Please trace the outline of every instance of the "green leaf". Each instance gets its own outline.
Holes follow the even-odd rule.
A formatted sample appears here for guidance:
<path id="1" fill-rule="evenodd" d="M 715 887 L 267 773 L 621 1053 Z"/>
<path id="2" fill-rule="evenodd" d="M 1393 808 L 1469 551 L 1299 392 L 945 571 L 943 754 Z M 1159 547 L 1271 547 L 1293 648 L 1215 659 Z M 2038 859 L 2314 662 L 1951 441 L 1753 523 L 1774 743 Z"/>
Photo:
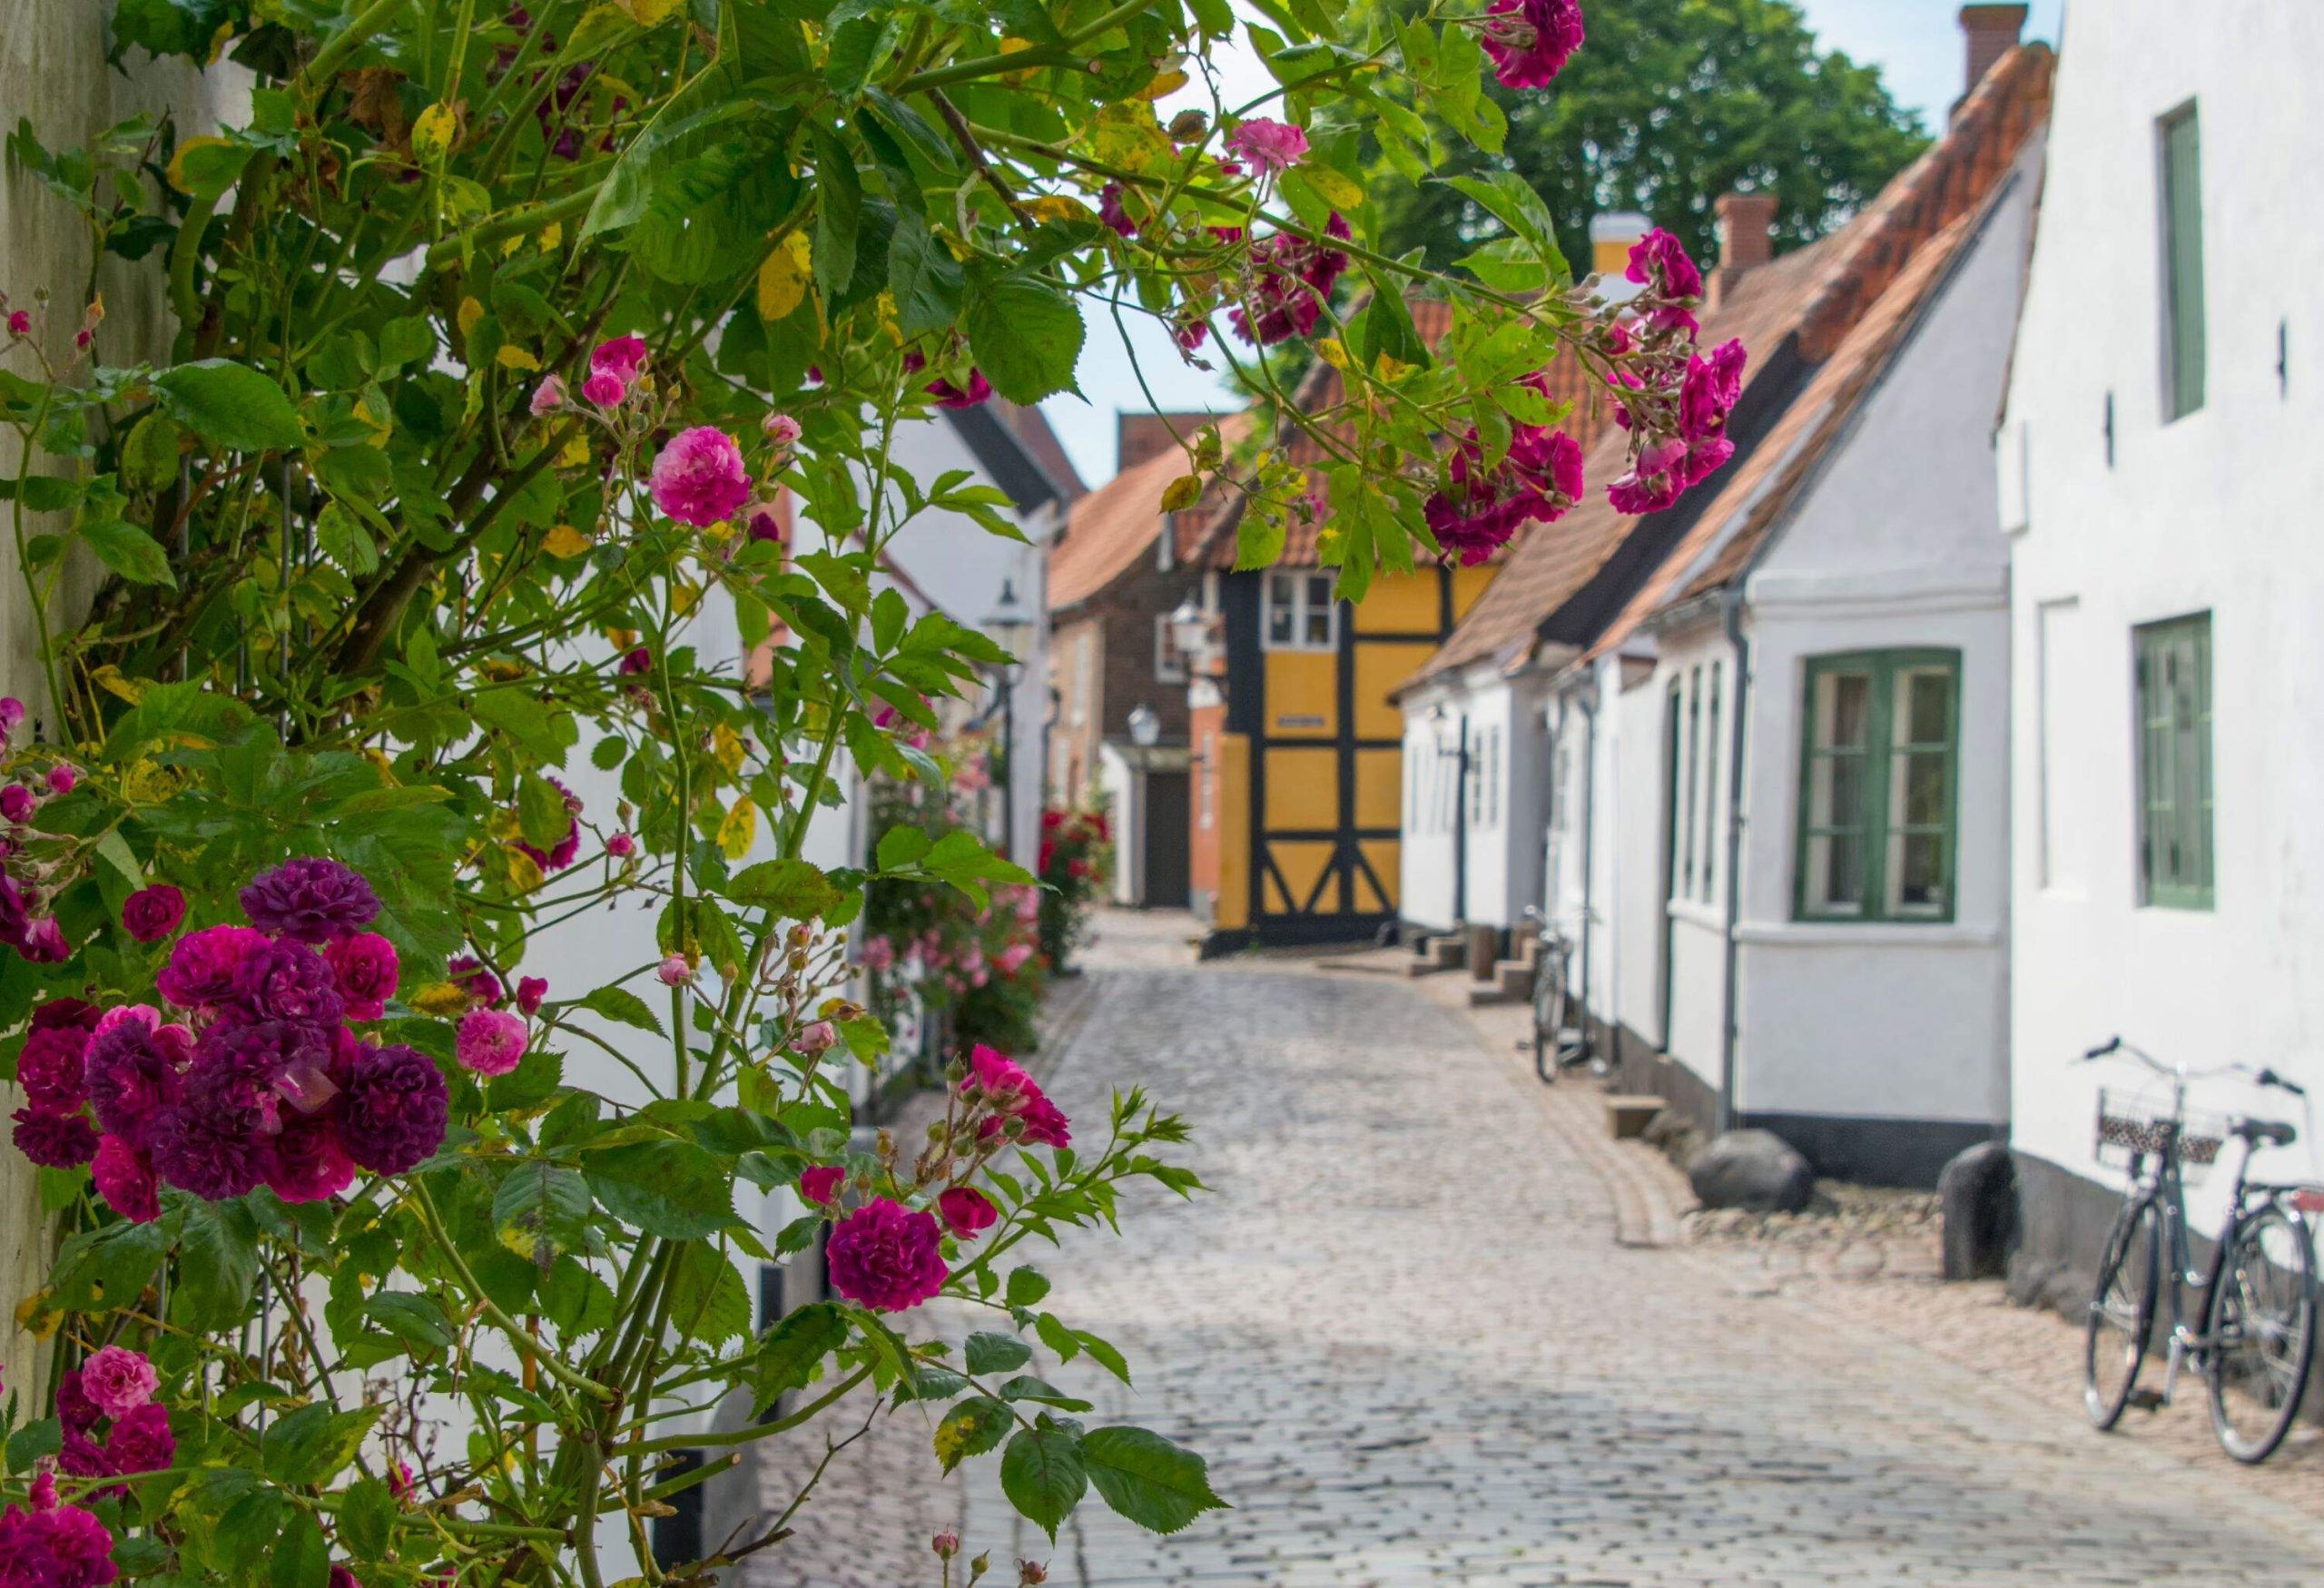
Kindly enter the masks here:
<path id="1" fill-rule="evenodd" d="M 965 1357 L 968 1371 L 972 1375 L 981 1376 L 1008 1372 L 1025 1365 L 1032 1359 L 1032 1349 L 1022 1340 L 1013 1336 L 996 1332 L 981 1331 L 970 1335 L 966 1342 Z"/>
<path id="2" fill-rule="evenodd" d="M 643 998 L 623 987 L 608 985 L 594 990 L 577 1002 L 579 1006 L 615 1021 L 665 1038 L 667 1031 Z"/>
<path id="3" fill-rule="evenodd" d="M 362 1315 L 419 1354 L 449 1346 L 455 1337 L 439 1301 L 432 1295 L 397 1291 L 381 1291 L 363 1302 Z"/>
<path id="4" fill-rule="evenodd" d="M 327 1588 L 330 1569 L 328 1547 L 313 1514 L 302 1508 L 293 1508 L 285 1518 L 279 1541 L 268 1559 L 268 1588 Z"/>
<path id="5" fill-rule="evenodd" d="M 171 1320 L 188 1331 L 205 1334 L 239 1325 L 251 1309 L 258 1281 L 257 1228 L 248 1209 L 241 1202 L 213 1202 L 188 1199 L 179 1240 L 180 1263 L 169 1302 Z"/>
<path id="6" fill-rule="evenodd" d="M 889 287 L 896 306 L 899 331 L 907 340 L 951 325 L 959 316 L 962 292 L 962 271 L 948 247 L 931 233 L 923 217 L 910 209 L 901 211 L 889 250 Z"/>
<path id="7" fill-rule="evenodd" d="M 157 410 L 148 413 L 133 427 L 123 445 L 120 469 L 123 482 L 133 488 L 155 489 L 176 479 L 182 430 L 168 416 Z"/>
<path id="8" fill-rule="evenodd" d="M 1011 1308 L 1030 1307 L 1043 1299 L 1051 1290 L 1051 1282 L 1038 1269 L 1029 1266 L 1020 1266 L 1009 1273 L 1005 1292 L 1005 1303 Z"/>
<path id="9" fill-rule="evenodd" d="M 102 564 L 131 583 L 174 587 L 176 583 L 168 557 L 162 547 L 143 529 L 121 518 L 80 523 L 76 530 Z"/>
<path id="10" fill-rule="evenodd" d="M 997 393 L 1012 402 L 1029 405 L 1056 393 L 1075 390 L 1074 372 L 1086 332 L 1079 311 L 1073 300 L 1029 281 L 1010 278 L 972 296 L 966 321 L 971 356 Z"/>
<path id="11" fill-rule="evenodd" d="M 740 1273 L 715 1242 L 694 1242 L 681 1248 L 670 1292 L 669 1325 L 681 1337 L 713 1346 L 747 1335 L 751 1320 L 751 1302 Z"/>
<path id="12" fill-rule="evenodd" d="M 520 833 L 527 843 L 545 850 L 552 848 L 569 833 L 573 819 L 562 792 L 541 774 L 527 773 L 518 784 L 517 815 Z"/>
<path id="13" fill-rule="evenodd" d="M 276 383 L 250 367 L 226 359 L 213 359 L 168 369 L 154 377 L 154 384 L 172 417 L 215 446 L 233 450 L 260 451 L 296 448 L 303 444 L 306 436 L 295 407 Z"/>
<path id="14" fill-rule="evenodd" d="M 1020 1430 L 1009 1439 L 1002 1458 L 1000 1476 L 1004 1494 L 1019 1513 L 1044 1529 L 1054 1543 L 1059 1525 L 1078 1503 L 1088 1486 L 1078 1436 L 1063 1428 L 1052 1425 L 1032 1430 Z"/>
<path id="15" fill-rule="evenodd" d="M 732 1179 L 716 1157 L 691 1142 L 665 1138 L 596 1150 L 585 1155 L 585 1173 L 599 1204 L 611 1215 L 650 1234 L 679 1240 L 699 1239 L 733 1222 Z"/>
<path id="16" fill-rule="evenodd" d="M 261 1452 L 262 1468 L 276 1482 L 291 1485 L 326 1483 L 350 1464 L 383 1408 L 375 1406 L 338 1413 L 320 1404 L 301 1407 L 283 1416 L 267 1427 Z"/>
<path id="17" fill-rule="evenodd" d="M 51 1417 L 31 1423 L 9 1435 L 5 1446 L 7 1469 L 14 1474 L 27 1474 L 42 1457 L 56 1455 L 62 1450 L 62 1427 L 58 1418 Z"/>
<path id="18" fill-rule="evenodd" d="M 1119 1425 L 1096 1429 L 1082 1440 L 1080 1455 L 1087 1475 L 1108 1506 L 1126 1518 L 1155 1533 L 1166 1534 L 1179 1531 L 1205 1511 L 1227 1508 L 1208 1484 L 1204 1458 L 1147 1430 Z"/>
<path id="19" fill-rule="evenodd" d="M 526 1162 L 513 1169 L 497 1189 L 492 1203 L 493 1229 L 501 1245 L 547 1272 L 556 1256 L 583 1248 L 586 1223 L 593 1206 L 587 1183 L 574 1170 L 546 1162 Z"/>
<path id="20" fill-rule="evenodd" d="M 736 873 L 727 883 L 726 895 L 740 905 L 767 909 L 783 919 L 803 921 L 821 916 L 838 903 L 842 895 L 819 867 L 800 859 L 774 859 L 755 863 Z"/>
<path id="21" fill-rule="evenodd" d="M 390 1549 L 395 1520 L 399 1509 L 389 1483 L 379 1477 L 363 1477 L 350 1484 L 341 1502 L 336 1530 L 342 1544 L 359 1560 L 385 1560 Z"/>
<path id="22" fill-rule="evenodd" d="M 913 826 L 900 824 L 890 828 L 881 835 L 876 847 L 876 864 L 881 871 L 900 871 L 913 867 L 931 852 L 932 842 L 925 831 Z"/>
<path id="23" fill-rule="evenodd" d="M 1070 1396 L 1044 1380 L 1031 1375 L 1019 1375 L 1006 1381 L 1000 1388 L 1000 1398 L 1013 1402 L 1029 1402 L 1052 1406 L 1070 1412 L 1083 1412 L 1091 1409 L 1091 1403 Z"/>
<path id="24" fill-rule="evenodd" d="M 826 129 L 817 128 L 814 133 L 817 190 L 816 220 L 812 249 L 812 269 L 818 290 L 827 301 L 836 299 L 850 284 L 855 275 L 863 199 L 856 166 L 844 143 Z"/>
<path id="25" fill-rule="evenodd" d="M 961 1401 L 946 1414 L 933 1433 L 933 1446 L 945 1472 L 950 1474 L 962 1459 L 986 1453 L 997 1447 L 1014 1425 L 1014 1415 L 1005 1404 L 990 1396 L 979 1396 Z"/>
<path id="26" fill-rule="evenodd" d="M 848 1327 L 843 1311 L 830 1302 L 805 1306 L 784 1316 L 767 1333 L 753 1358 L 749 1371 L 758 1410 L 763 1411 L 784 1393 L 807 1386 L 822 1360 L 847 1343 Z"/>

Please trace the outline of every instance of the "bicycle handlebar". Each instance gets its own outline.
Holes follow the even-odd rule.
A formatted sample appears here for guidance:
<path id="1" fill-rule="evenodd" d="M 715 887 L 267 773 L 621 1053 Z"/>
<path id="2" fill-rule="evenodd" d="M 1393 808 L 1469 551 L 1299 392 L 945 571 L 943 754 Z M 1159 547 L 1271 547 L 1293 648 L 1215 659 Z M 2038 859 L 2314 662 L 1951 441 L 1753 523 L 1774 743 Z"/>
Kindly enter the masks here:
<path id="1" fill-rule="evenodd" d="M 2188 1080 L 2232 1074 L 2244 1076 L 2259 1086 L 2282 1090 L 2293 1096 L 2307 1097 L 2306 1088 L 2283 1077 L 2269 1068 L 2253 1069 L 2243 1064 L 2230 1063 L 2202 1070 L 2190 1070 L 2181 1066 L 2167 1064 L 2129 1043 L 2117 1034 L 2103 1043 L 2084 1051 L 2083 1061 L 2090 1061 L 2121 1053 L 2134 1060 L 2157 1073 L 2183 1083 Z"/>
<path id="2" fill-rule="evenodd" d="M 2084 1061 L 2093 1060 L 2111 1054 L 2122 1048 L 2123 1040 L 2118 1033 L 2103 1043 L 2086 1050 L 2083 1056 Z"/>

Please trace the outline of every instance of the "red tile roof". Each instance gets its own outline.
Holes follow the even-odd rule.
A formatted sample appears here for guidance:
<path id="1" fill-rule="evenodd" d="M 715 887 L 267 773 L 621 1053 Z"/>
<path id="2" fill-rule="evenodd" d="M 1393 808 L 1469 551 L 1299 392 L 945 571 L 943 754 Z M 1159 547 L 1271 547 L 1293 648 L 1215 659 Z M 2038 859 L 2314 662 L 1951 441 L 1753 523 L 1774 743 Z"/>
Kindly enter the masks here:
<path id="1" fill-rule="evenodd" d="M 1752 360 L 1742 404 L 1751 406 L 1753 390 L 1785 406 L 1776 424 L 1708 488 L 1718 490 L 1647 582 L 1661 597 L 1730 528 L 1787 459 L 1796 459 L 1817 416 L 1862 389 L 1860 382 L 1959 241 L 1958 222 L 1983 205 L 2046 112 L 2053 57 L 2047 47 L 2033 44 L 2004 55 L 1962 104 L 1948 133 L 1837 233 L 1742 274 L 1704 318 L 1703 342 L 1741 339 Z M 1442 648 L 1404 686 L 1445 670 L 1494 658 L 1505 663 L 1528 651 L 1537 634 L 1590 583 L 1640 529 L 1669 519 L 1617 514 L 1598 488 L 1580 507 L 1523 544 Z M 1623 469 L 1627 437 L 1618 430 L 1601 438 L 1588 458 L 1588 477 L 1600 488 Z M 1787 347 L 1810 369 L 1836 362 L 1846 346 L 1848 368 L 1817 373 L 1789 397 L 1760 382 L 1787 380 L 1798 365 L 1772 356 Z M 1635 598 L 1612 621 L 1626 636 L 1652 608 Z M 1878 306 L 1880 323 L 1851 340 Z M 1612 627 L 1587 636 L 1602 649 Z M 1903 290 L 1895 304 L 1882 304 L 1893 286 Z"/>
<path id="2" fill-rule="evenodd" d="M 1064 533 L 1051 542 L 1049 551 L 1049 607 L 1053 614 L 1094 597 L 1151 550 L 1163 526 L 1162 495 L 1170 483 L 1188 472 L 1187 454 L 1175 443 L 1072 503 Z M 1217 504 L 1215 496 L 1206 495 L 1195 508 L 1174 514 L 1177 557 L 1189 561 L 1196 553 Z M 1248 424 L 1239 414 L 1221 421 L 1222 437 L 1231 445 Z M 1187 441 L 1194 439 L 1194 429 L 1181 431 Z"/>

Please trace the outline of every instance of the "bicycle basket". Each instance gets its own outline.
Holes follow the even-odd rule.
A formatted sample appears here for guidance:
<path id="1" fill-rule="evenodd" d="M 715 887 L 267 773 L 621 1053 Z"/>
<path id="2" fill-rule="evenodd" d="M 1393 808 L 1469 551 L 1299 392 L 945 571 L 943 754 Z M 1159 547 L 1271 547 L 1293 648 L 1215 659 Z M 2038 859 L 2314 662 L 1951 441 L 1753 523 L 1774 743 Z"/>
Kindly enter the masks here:
<path id="1" fill-rule="evenodd" d="M 2226 1118 L 2208 1111 L 2188 1110 L 2175 1122 L 2167 1108 L 2151 1095 L 2102 1088 L 2096 1126 L 2097 1156 L 2102 1164 L 2126 1170 L 2136 1158 L 2159 1156 L 2171 1142 L 2175 1129 L 2181 1180 L 2198 1185 L 2219 1158 L 2228 1133 Z"/>

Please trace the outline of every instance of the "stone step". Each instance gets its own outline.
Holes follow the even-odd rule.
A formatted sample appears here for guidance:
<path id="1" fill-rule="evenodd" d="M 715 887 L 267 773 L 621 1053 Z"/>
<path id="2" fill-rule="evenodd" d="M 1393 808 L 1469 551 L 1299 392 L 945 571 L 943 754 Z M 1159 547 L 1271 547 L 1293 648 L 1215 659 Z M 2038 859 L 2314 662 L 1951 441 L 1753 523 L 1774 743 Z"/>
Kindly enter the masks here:
<path id="1" fill-rule="evenodd" d="M 1504 959 L 1497 962 L 1494 968 L 1494 984 L 1514 1001 L 1530 1001 L 1533 993 L 1534 965 L 1525 959 Z"/>
<path id="2" fill-rule="evenodd" d="M 1444 934 L 1429 938 L 1424 959 L 1431 971 L 1446 971 L 1462 968 L 1466 959 L 1466 941 L 1460 934 Z"/>
<path id="3" fill-rule="evenodd" d="M 1507 991 L 1497 978 L 1491 981 L 1472 981 L 1465 988 L 1466 1003 L 1472 1008 L 1521 1003 L 1526 1001 L 1523 997 Z"/>
<path id="4" fill-rule="evenodd" d="M 1604 1099 L 1610 1132 L 1617 1139 L 1635 1139 L 1642 1135 L 1649 1120 L 1665 1107 L 1664 1100 L 1653 1094 L 1610 1094 Z"/>

